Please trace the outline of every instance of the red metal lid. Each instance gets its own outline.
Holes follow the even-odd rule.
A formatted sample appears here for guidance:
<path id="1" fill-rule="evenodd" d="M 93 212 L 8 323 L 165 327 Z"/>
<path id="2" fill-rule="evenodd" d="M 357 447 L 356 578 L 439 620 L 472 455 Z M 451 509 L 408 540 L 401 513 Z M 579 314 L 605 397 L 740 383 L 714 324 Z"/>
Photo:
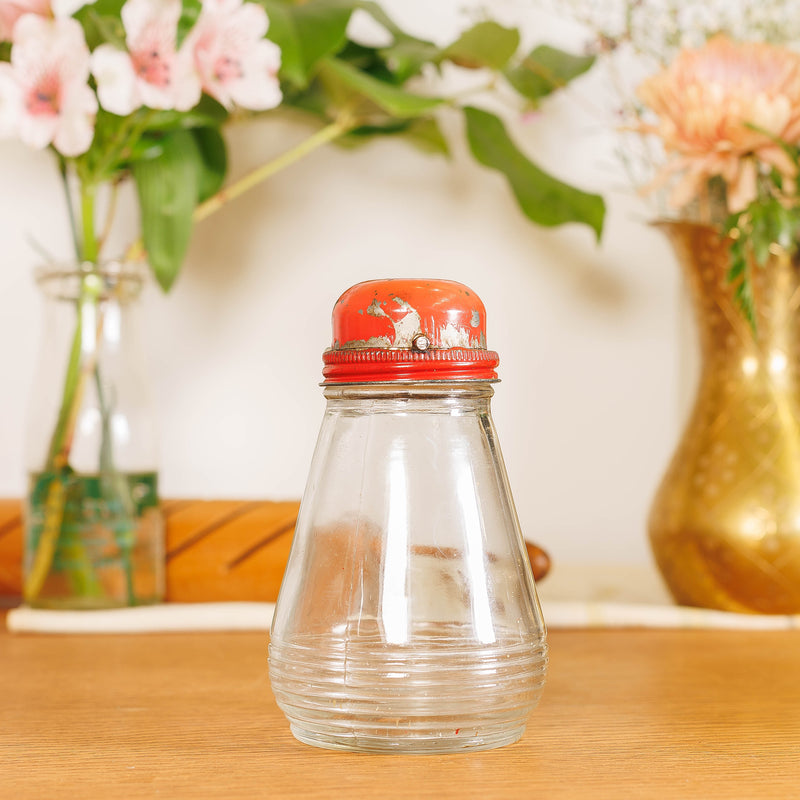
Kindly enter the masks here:
<path id="1" fill-rule="evenodd" d="M 360 283 L 347 290 L 338 300 L 332 314 L 333 344 L 323 355 L 325 383 L 351 383 L 358 382 L 495 380 L 499 356 L 486 348 L 486 318 L 484 305 L 473 291 L 461 283 L 447 280 L 383 279 Z"/>

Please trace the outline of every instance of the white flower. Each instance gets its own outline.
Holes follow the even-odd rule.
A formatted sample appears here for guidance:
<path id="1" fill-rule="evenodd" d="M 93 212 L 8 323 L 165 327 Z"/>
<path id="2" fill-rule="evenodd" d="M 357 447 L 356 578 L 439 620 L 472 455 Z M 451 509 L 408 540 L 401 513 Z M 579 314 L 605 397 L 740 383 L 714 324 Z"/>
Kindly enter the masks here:
<path id="1" fill-rule="evenodd" d="M 52 0 L 52 10 L 55 17 L 70 17 L 86 5 L 93 4 L 96 0 Z"/>
<path id="2" fill-rule="evenodd" d="M 201 87 L 193 68 L 191 52 L 186 44 L 176 51 L 177 25 L 181 12 L 181 0 L 127 0 L 121 13 L 126 35 L 127 53 L 107 44 L 98 46 L 92 55 L 92 72 L 97 82 L 98 94 L 101 106 L 115 114 L 126 115 L 142 106 L 159 109 L 189 110 L 200 100 Z"/>
<path id="3" fill-rule="evenodd" d="M 254 110 L 264 110 L 278 106 L 282 98 L 277 75 L 280 64 L 280 49 L 272 42 L 264 39 L 268 26 L 268 18 L 262 7 L 250 2 L 244 3 L 239 0 L 204 0 L 202 13 L 187 42 L 192 51 L 195 65 L 203 90 L 229 109 L 234 105 Z"/>
<path id="4" fill-rule="evenodd" d="M 347 37 L 352 41 L 365 47 L 376 48 L 385 48 L 393 44 L 395 39 L 393 34 L 364 9 L 356 8 L 353 12 L 347 26 Z"/>
<path id="5" fill-rule="evenodd" d="M 24 143 L 36 148 L 43 148 L 52 143 L 59 152 L 66 156 L 76 156 L 86 151 L 92 143 L 97 100 L 88 83 L 90 57 L 81 26 L 72 19 L 49 20 L 33 14 L 27 14 L 19 19 L 15 27 L 10 64 L 0 64 L 0 128 L 5 134 L 16 133 Z"/>
<path id="6" fill-rule="evenodd" d="M 14 74 L 13 70 L 9 64 L 0 63 L 0 138 L 16 137 L 22 112 L 22 92 Z"/>

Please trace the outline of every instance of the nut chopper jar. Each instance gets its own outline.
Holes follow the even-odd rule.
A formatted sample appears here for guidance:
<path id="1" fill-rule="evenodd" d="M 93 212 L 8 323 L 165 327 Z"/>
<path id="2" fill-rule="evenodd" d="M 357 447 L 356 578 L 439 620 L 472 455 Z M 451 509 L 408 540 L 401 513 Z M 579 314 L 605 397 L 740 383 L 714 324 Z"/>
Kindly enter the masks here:
<path id="1" fill-rule="evenodd" d="M 269 658 L 272 690 L 297 739 L 312 745 L 341 750 L 410 753 L 442 753 L 489 749 L 518 741 L 541 694 L 547 662 L 545 629 L 490 410 L 499 356 L 486 348 L 485 306 L 467 286 L 446 280 L 375 280 L 356 285 L 342 295 L 333 309 L 333 346 L 323 353 L 326 408 L 272 625 Z"/>

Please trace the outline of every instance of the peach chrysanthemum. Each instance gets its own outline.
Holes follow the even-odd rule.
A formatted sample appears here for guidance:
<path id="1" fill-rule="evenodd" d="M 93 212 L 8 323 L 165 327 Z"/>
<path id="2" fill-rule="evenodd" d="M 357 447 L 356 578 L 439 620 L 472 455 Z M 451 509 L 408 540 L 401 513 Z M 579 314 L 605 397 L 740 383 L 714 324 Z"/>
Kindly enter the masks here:
<path id="1" fill-rule="evenodd" d="M 716 35 L 701 48 L 683 50 L 666 69 L 644 81 L 638 89 L 638 97 L 659 117 L 656 125 L 641 123 L 637 130 L 660 136 L 670 159 L 657 176 L 656 183 L 661 184 L 674 174 L 681 174 L 670 196 L 670 203 L 677 208 L 683 207 L 700 195 L 709 178 L 720 175 L 726 183 L 729 210 L 740 211 L 756 197 L 757 172 L 760 164 L 774 167 L 789 180 L 796 178 L 797 166 L 775 140 L 796 144 L 800 138 L 800 54 L 785 48 L 756 42 L 736 43 L 723 35 Z"/>

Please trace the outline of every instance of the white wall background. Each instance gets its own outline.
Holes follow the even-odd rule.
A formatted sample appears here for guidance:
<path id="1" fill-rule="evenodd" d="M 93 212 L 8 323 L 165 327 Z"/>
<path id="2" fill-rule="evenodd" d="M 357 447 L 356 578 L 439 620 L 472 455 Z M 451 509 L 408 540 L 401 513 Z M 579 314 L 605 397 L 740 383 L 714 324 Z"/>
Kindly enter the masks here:
<path id="1" fill-rule="evenodd" d="M 525 536 L 546 546 L 557 561 L 640 563 L 649 559 L 645 527 L 647 508 L 680 429 L 679 280 L 667 243 L 646 224 L 649 211 L 631 193 L 613 156 L 614 138 L 601 112 L 611 104 L 602 74 L 589 75 L 546 106 L 546 113 L 531 123 L 509 117 L 512 135 L 539 163 L 565 179 L 607 196 L 608 214 L 602 247 L 596 247 L 591 232 L 574 225 L 549 232 L 532 226 L 518 210 L 501 177 L 476 165 L 459 143 L 452 162 L 416 153 L 400 142 L 384 141 L 354 152 L 327 147 L 233 203 L 197 227 L 184 274 L 168 298 L 151 287 L 144 298 L 145 340 L 161 434 L 161 475 L 163 496 L 299 498 L 324 405 L 320 387 L 321 352 L 330 340 L 329 315 L 337 296 L 352 283 L 376 277 L 440 277 L 460 280 L 475 288 L 487 307 L 489 346 L 501 353 L 501 383 L 497 386 L 494 413 Z M 28 243 L 31 236 L 65 257 L 70 248 L 60 187 L 51 158 L 11 142 L 0 142 L 0 236 L 0 375 L 0 496 L 23 494 L 23 429 L 40 329 L 40 302 L 31 274 L 40 259 Z M 297 121 L 271 118 L 228 130 L 234 177 L 293 145 L 310 131 Z M 392 0 L 383 4 L 400 21 L 427 38 L 447 39 L 469 23 L 461 0 Z M 544 42 L 577 48 L 578 32 L 521 1 L 498 0 L 487 5 L 495 16 L 523 26 L 529 45 Z M 115 235 L 124 243 L 136 232 L 135 210 L 128 202 Z"/>

